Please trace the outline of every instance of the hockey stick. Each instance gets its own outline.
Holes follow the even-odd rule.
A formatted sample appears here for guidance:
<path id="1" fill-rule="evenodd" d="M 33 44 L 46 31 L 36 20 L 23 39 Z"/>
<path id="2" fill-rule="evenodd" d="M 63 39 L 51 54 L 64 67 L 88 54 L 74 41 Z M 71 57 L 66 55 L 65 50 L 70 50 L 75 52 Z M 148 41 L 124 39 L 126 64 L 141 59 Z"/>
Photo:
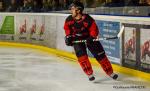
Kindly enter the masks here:
<path id="1" fill-rule="evenodd" d="M 116 39 L 120 38 L 124 30 L 124 26 L 122 26 L 119 33 L 118 32 L 117 36 L 112 37 L 108 37 L 102 38 L 93 39 L 93 41 L 97 41 L 104 40 Z M 73 43 L 79 43 L 86 42 L 86 40 L 80 40 L 76 41 L 73 41 Z"/>

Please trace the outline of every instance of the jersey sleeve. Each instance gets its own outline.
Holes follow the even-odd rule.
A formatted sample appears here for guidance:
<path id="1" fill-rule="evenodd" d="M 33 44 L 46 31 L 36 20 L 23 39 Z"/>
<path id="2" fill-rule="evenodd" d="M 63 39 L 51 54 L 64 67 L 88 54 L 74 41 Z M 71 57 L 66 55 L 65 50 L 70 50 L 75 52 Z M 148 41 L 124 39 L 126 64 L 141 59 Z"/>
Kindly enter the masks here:
<path id="1" fill-rule="evenodd" d="M 90 24 L 89 30 L 90 36 L 97 38 L 96 37 L 98 36 L 99 32 L 99 30 L 95 21 L 91 16 L 90 22 L 91 20 L 91 26 Z"/>
<path id="2" fill-rule="evenodd" d="M 65 34 L 68 35 L 70 34 L 70 32 L 69 26 L 66 21 L 65 22 L 64 26 Z"/>
<path id="3" fill-rule="evenodd" d="M 70 18 L 72 16 L 67 17 L 64 24 L 64 28 L 66 36 L 71 34 L 71 32 L 69 31 L 71 31 L 69 27 Z"/>

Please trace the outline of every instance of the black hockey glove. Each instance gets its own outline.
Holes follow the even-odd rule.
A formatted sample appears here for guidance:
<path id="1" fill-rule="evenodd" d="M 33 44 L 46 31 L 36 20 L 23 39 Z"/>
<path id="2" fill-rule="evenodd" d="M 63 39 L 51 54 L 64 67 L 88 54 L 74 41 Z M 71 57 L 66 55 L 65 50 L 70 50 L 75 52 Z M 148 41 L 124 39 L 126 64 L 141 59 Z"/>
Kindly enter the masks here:
<path id="1" fill-rule="evenodd" d="M 73 43 L 73 37 L 69 35 L 67 36 L 65 36 L 65 42 L 67 46 L 72 46 L 73 45 L 72 41 Z"/>
<path id="2" fill-rule="evenodd" d="M 93 43 L 93 39 L 95 39 L 91 36 L 86 39 L 86 43 L 89 44 Z"/>

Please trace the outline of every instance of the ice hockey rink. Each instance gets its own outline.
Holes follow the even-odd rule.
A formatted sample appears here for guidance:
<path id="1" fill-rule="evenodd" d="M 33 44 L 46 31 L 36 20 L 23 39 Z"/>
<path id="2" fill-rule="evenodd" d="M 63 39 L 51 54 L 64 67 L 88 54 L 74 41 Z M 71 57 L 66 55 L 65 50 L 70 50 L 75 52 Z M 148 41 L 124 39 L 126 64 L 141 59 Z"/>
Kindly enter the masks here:
<path id="1" fill-rule="evenodd" d="M 113 80 L 106 75 L 101 69 L 97 67 L 93 67 L 96 80 L 92 82 L 88 81 L 88 77 L 84 74 L 79 65 L 76 61 L 68 58 L 61 57 L 57 55 L 47 53 L 39 50 L 28 48 L 22 48 L 12 47 L 0 46 L 0 91 L 150 91 L 150 84 L 149 82 L 142 79 L 119 73 L 118 72 L 119 76 L 118 80 Z"/>

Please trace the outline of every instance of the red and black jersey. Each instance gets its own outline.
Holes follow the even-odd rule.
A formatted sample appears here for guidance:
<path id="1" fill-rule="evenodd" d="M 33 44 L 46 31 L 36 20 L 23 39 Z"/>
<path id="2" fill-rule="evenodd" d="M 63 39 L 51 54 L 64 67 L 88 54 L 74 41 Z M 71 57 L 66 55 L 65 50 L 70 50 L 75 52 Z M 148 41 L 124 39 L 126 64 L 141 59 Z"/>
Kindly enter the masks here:
<path id="1" fill-rule="evenodd" d="M 83 39 L 88 37 L 91 36 L 96 38 L 97 37 L 99 33 L 98 28 L 93 18 L 87 14 L 83 14 L 82 18 L 78 20 L 75 20 L 71 15 L 67 17 L 64 25 L 65 34 L 68 35 L 73 35 L 78 36 L 83 38 Z"/>

